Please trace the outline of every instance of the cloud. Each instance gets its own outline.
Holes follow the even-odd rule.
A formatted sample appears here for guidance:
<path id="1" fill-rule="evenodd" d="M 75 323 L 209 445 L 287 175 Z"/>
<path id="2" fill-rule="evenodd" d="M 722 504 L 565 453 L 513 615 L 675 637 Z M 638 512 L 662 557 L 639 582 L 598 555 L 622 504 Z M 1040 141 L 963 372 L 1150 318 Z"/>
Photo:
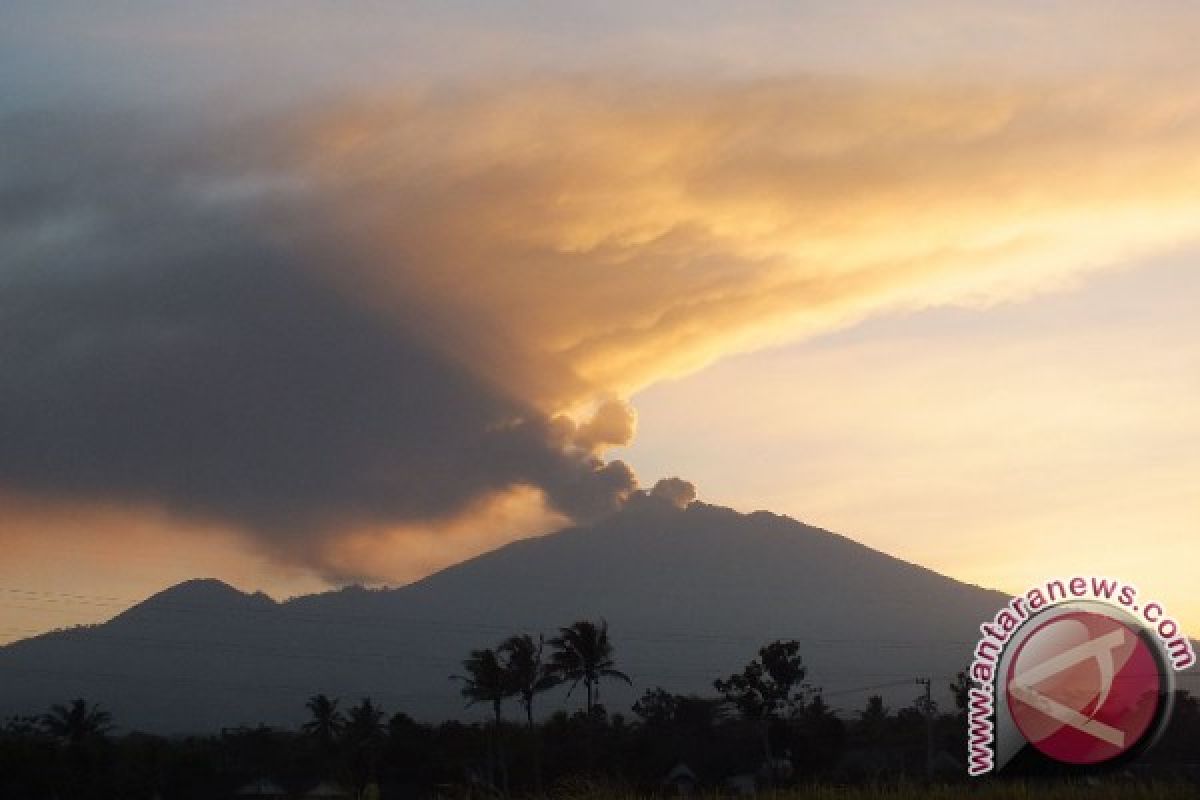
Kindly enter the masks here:
<path id="1" fill-rule="evenodd" d="M 219 174 L 222 164 L 168 147 L 166 159 L 154 158 L 154 137 L 128 145 L 52 128 L 53 147 L 19 121 L 6 128 L 4 248 L 9 256 L 0 301 L 0 396 L 0 486 L 30 493 L 164 506 L 182 516 L 230 522 L 280 554 L 320 552 L 320 543 L 348 528 L 379 523 L 447 520 L 487 498 L 524 485 L 538 488 L 550 508 L 581 520 L 613 510 L 636 483 L 629 468 L 574 443 L 575 429 L 440 352 L 410 319 L 377 311 L 337 290 L 327 275 L 349 264 L 337 242 L 308 234 L 304 221 L 317 212 L 302 200 L 285 209 L 260 193 L 271 181 Z M 609 406 L 580 430 L 598 441 Z"/>
<path id="2" fill-rule="evenodd" d="M 679 508 L 685 508 L 697 498 L 697 492 L 695 486 L 690 482 L 676 477 L 660 479 L 652 488 L 648 494 L 652 497 L 662 499 Z"/>
<path id="3" fill-rule="evenodd" d="M 0 284 L 0 489 L 37 495 L 161 506 L 184 517 L 229 523 L 278 556 L 344 576 L 354 569 L 337 547 L 363 549 L 374 531 L 451 529 L 479 511 L 530 489 L 551 512 L 582 520 L 618 507 L 638 486 L 628 466 L 603 454 L 633 437 L 635 416 L 625 399 L 639 389 L 738 352 L 828 329 L 883 308 L 1001 300 L 1059 285 L 1087 271 L 1196 236 L 1200 228 L 1200 99 L 1191 89 L 1113 86 L 925 87 L 820 77 L 720 85 L 664 84 L 571 80 L 395 93 L 232 124 L 164 125 L 145 118 L 77 114 L 12 116 L 0 121 L 0 244 L 6 257 Z"/>
<path id="4" fill-rule="evenodd" d="M 627 445 L 633 440 L 636 426 L 636 412 L 628 404 L 614 398 L 605 398 L 596 408 L 591 417 L 577 427 L 574 436 L 574 444 L 588 451 L 601 451 L 609 447 Z"/>
<path id="5" fill-rule="evenodd" d="M 552 406 L 582 402 L 603 390 L 624 396 L 662 378 L 681 375 L 728 354 L 830 327 L 886 306 L 995 301 L 1058 285 L 1085 271 L 1196 235 L 1200 98 L 1192 87 L 1121 85 L 933 86 L 825 77 L 741 83 L 644 85 L 596 80 L 556 81 L 366 100 L 327 111 L 296 134 L 294 146 L 372 270 L 352 276 L 373 298 L 421 296 L 451 347 L 470 362 L 493 366 L 493 378 Z M 523 354 L 519 363 L 494 351 Z"/>

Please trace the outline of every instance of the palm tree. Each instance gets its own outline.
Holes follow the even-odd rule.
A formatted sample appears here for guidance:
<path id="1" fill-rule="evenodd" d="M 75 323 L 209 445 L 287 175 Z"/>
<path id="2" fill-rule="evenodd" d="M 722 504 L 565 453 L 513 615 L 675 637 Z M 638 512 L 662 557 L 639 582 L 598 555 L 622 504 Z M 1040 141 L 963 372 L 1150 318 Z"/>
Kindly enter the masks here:
<path id="1" fill-rule="evenodd" d="M 601 619 L 599 626 L 587 620 L 578 621 L 569 627 L 561 628 L 558 636 L 550 641 L 555 650 L 551 658 L 551 668 L 564 681 L 569 681 L 571 685 L 568 695 L 582 682 L 586 690 L 586 749 L 589 768 L 593 767 L 596 718 L 594 712 L 600 680 L 604 678 L 613 678 L 632 684 L 630 677 L 615 669 L 612 646 L 609 640 L 606 620 Z"/>
<path id="2" fill-rule="evenodd" d="M 502 665 L 506 673 L 509 690 L 516 693 L 526 714 L 527 728 L 532 750 L 536 790 L 539 795 L 542 789 L 541 744 L 534 723 L 533 703 L 536 694 L 551 688 L 559 683 L 561 679 L 555 670 L 543 660 L 544 637 L 539 636 L 536 642 L 530 634 L 512 635 L 500 645 L 498 650 L 503 660 Z"/>
<path id="3" fill-rule="evenodd" d="M 467 707 L 480 703 L 487 703 L 491 705 L 494 719 L 488 756 L 490 781 L 495 787 L 495 764 L 499 762 L 503 782 L 507 785 L 507 772 L 504 766 L 500 743 L 500 731 L 503 701 L 515 693 L 510 675 L 501 662 L 495 649 L 473 649 L 463 663 L 465 675 L 451 675 L 450 679 L 462 682 L 461 695 L 467 699 Z"/>
<path id="4" fill-rule="evenodd" d="M 555 650 L 551 658 L 551 668 L 562 680 L 571 682 L 571 691 L 582 682 L 586 689 L 586 706 L 589 719 L 593 713 L 600 680 L 604 678 L 614 678 L 632 686 L 632 681 L 629 676 L 615 668 L 612 645 L 609 641 L 607 623 L 602 619 L 599 625 L 586 620 L 578 621 L 569 627 L 560 628 L 560 635 L 550 641 Z"/>
<path id="5" fill-rule="evenodd" d="M 101 737 L 113 728 L 111 714 L 102 710 L 97 706 L 90 706 L 81 698 L 77 698 L 68 706 L 57 704 L 51 707 L 50 711 L 41 718 L 42 725 L 48 734 L 71 745 L 79 745 L 90 739 Z"/>
<path id="6" fill-rule="evenodd" d="M 382 709 L 374 705 L 373 701 L 369 698 L 363 698 L 359 704 L 349 709 L 342 729 L 348 741 L 357 744 L 375 744 L 383 737 L 384 731 L 383 719 L 385 714 Z"/>
<path id="7" fill-rule="evenodd" d="M 498 647 L 498 652 L 502 659 L 502 667 L 506 674 L 506 681 L 509 691 L 517 695 L 526 714 L 527 726 L 531 731 L 534 727 L 533 702 L 536 694 L 554 687 L 562 680 L 550 664 L 543 661 L 544 638 L 539 636 L 536 642 L 530 634 L 521 634 L 509 637 Z"/>
<path id="8" fill-rule="evenodd" d="M 343 756 L 349 777 L 348 783 L 354 788 L 356 796 L 362 796 L 368 786 L 375 777 L 380 748 L 384 737 L 384 711 L 375 705 L 370 698 L 363 698 L 359 704 L 348 709 L 342 731 L 345 747 Z"/>
<path id="9" fill-rule="evenodd" d="M 322 693 L 312 697 L 306 702 L 306 707 L 312 715 L 312 719 L 303 725 L 302 729 L 306 734 L 315 738 L 327 753 L 332 750 L 336 738 L 343 728 L 346 721 L 344 715 L 338 710 L 339 698 L 331 699 Z"/>
<path id="10" fill-rule="evenodd" d="M 468 700 L 467 707 L 480 703 L 489 703 L 492 707 L 496 727 L 502 723 L 502 702 L 514 693 L 509 674 L 501 663 L 497 652 L 491 648 L 473 650 L 463 664 L 466 675 L 452 675 L 450 679 L 462 682 L 461 695 Z"/>

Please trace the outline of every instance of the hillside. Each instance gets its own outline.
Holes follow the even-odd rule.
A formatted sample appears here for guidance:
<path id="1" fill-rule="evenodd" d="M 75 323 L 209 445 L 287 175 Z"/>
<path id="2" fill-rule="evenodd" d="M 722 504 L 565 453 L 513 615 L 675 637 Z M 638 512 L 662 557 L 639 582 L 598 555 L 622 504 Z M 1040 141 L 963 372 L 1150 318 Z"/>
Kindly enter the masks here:
<path id="1" fill-rule="evenodd" d="M 746 663 L 760 644 L 775 638 L 801 639 L 812 682 L 823 687 L 833 706 L 857 708 L 871 686 L 893 705 L 907 704 L 916 694 L 913 678 L 932 674 L 942 687 L 967 662 L 978 624 L 1006 600 L 1003 595 L 961 583 L 870 549 L 841 536 L 768 513 L 743 514 L 698 502 L 683 510 L 649 500 L 596 523 L 510 544 L 401 588 L 382 590 L 352 588 L 276 602 L 262 594 L 246 594 L 215 580 L 189 581 L 157 594 L 102 625 L 44 635 L 0 648 L 0 715 L 36 712 L 79 694 L 112 710 L 122 726 L 166 732 L 205 730 L 238 724 L 297 724 L 304 716 L 304 699 L 319 691 L 352 699 L 368 694 L 390 711 L 403 710 L 421 719 L 468 716 L 449 678 L 469 648 L 491 645 L 510 632 L 554 632 L 555 627 L 585 617 L 609 620 L 620 666 L 635 678 L 634 690 L 605 685 L 601 698 L 612 710 L 622 710 L 646 688 L 661 685 L 676 691 L 707 691 L 713 679 Z M 564 690 L 541 699 L 544 711 L 563 706 Z"/>

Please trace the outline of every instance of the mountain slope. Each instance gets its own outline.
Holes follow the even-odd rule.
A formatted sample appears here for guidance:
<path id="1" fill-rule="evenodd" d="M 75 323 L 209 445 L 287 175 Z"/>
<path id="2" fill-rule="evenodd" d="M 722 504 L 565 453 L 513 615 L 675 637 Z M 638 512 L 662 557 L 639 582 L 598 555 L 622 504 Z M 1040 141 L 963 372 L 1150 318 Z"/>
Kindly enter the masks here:
<path id="1" fill-rule="evenodd" d="M 508 545 L 404 587 L 390 590 L 345 589 L 276 603 L 262 594 L 247 595 L 216 581 L 190 581 L 156 595 L 103 625 L 41 636 L 0 648 L 0 715 L 34 712 L 78 694 L 103 705 L 125 726 L 168 732 L 204 730 L 235 724 L 297 724 L 308 696 L 321 690 L 353 702 L 364 695 L 423 719 L 468 715 L 448 678 L 470 648 L 492 645 L 512 631 L 553 632 L 576 619 L 605 617 L 610 623 L 619 664 L 636 679 L 634 690 L 605 685 L 601 700 L 614 709 L 625 708 L 641 691 L 659 684 L 676 691 L 708 691 L 712 680 L 744 664 L 761 644 L 775 638 L 801 639 L 812 683 L 823 686 L 832 705 L 857 708 L 870 687 L 892 684 L 879 690 L 893 704 L 906 704 L 916 695 L 915 677 L 933 674 L 943 687 L 966 663 L 980 623 L 1007 598 L 876 552 L 843 537 L 765 512 L 749 514 L 697 503 L 682 511 L 649 499 L 600 522 Z M 540 700 L 545 711 L 562 706 L 565 690 Z"/>

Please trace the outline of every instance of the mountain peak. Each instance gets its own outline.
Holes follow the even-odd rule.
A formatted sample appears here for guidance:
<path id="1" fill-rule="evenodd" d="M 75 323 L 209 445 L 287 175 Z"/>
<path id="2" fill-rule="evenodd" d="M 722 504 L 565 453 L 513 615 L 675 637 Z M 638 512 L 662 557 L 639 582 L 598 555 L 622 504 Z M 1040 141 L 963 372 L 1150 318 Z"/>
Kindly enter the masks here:
<path id="1" fill-rule="evenodd" d="M 262 592 L 246 593 L 218 579 L 212 578 L 188 579 L 157 593 L 127 611 L 123 616 L 147 610 L 200 610 L 207 611 L 240 610 L 274 607 L 275 601 Z"/>

